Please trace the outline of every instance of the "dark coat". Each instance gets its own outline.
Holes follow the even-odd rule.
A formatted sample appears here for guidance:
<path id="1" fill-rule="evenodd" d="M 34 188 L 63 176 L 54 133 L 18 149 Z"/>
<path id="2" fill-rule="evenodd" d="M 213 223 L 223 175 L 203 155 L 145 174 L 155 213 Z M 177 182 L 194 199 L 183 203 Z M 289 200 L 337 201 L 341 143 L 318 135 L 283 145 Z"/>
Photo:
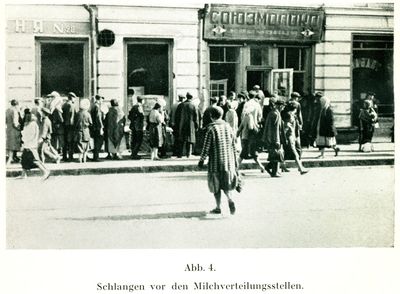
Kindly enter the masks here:
<path id="1" fill-rule="evenodd" d="M 65 103 L 64 104 L 62 107 L 63 114 L 62 114 L 64 122 L 64 126 L 71 127 L 69 126 L 74 126 L 74 120 L 76 113 L 75 107 L 74 104 L 69 101 Z"/>
<path id="2" fill-rule="evenodd" d="M 74 123 L 75 137 L 75 141 L 78 142 L 88 142 L 90 139 L 90 133 L 89 129 L 92 124 L 92 120 L 90 114 L 85 110 L 81 110 L 76 114 Z"/>
<path id="3" fill-rule="evenodd" d="M 143 108 L 141 104 L 135 104 L 131 109 L 129 112 L 128 117 L 128 118 L 130 121 L 130 129 L 132 130 L 139 131 L 143 131 L 144 123 L 144 113 Z"/>
<path id="4" fill-rule="evenodd" d="M 275 109 L 271 111 L 270 111 L 266 119 L 264 130 L 262 138 L 262 141 L 265 142 L 267 148 L 270 149 L 275 149 L 277 145 L 281 145 L 283 142 L 283 126 L 281 116 L 279 111 Z"/>
<path id="5" fill-rule="evenodd" d="M 180 119 L 179 131 L 180 137 L 182 141 L 185 141 L 191 143 L 195 143 L 196 141 L 196 131 L 198 128 L 198 113 L 195 105 L 190 101 L 186 101 L 182 103 L 181 102 L 182 107 L 181 120 Z"/>
<path id="6" fill-rule="evenodd" d="M 103 121 L 103 114 L 100 108 L 100 106 L 99 104 L 95 104 L 91 110 L 90 115 L 91 113 L 91 118 L 93 123 L 92 125 L 92 129 L 94 132 L 95 133 L 99 131 L 104 128 Z"/>
<path id="7" fill-rule="evenodd" d="M 53 132 L 54 134 L 59 135 L 64 134 L 64 127 L 63 123 L 64 121 L 62 113 L 57 109 L 54 109 L 53 114 L 52 112 L 51 117 Z"/>
<path id="8" fill-rule="evenodd" d="M 334 137 L 337 135 L 337 131 L 334 124 L 334 120 L 333 111 L 332 112 L 330 105 L 328 108 L 321 110 L 320 118 L 319 123 L 319 134 L 320 136 L 329 137 Z"/>

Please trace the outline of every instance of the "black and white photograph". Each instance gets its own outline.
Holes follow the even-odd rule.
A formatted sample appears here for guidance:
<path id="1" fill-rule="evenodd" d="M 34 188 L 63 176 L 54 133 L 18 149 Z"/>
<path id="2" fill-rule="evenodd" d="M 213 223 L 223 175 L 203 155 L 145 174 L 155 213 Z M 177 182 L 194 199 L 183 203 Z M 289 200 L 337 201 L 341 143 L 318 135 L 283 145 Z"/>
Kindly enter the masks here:
<path id="1" fill-rule="evenodd" d="M 117 3 L 101 1 L 85 3 L 4 3 L 3 59 L 4 65 L 3 110 L 5 126 L 4 137 L 4 244 L 6 252 L 59 252 L 109 250 L 153 250 L 213 250 L 220 253 L 222 249 L 246 251 L 256 249 L 267 254 L 273 250 L 383 250 L 385 255 L 395 253 L 395 99 L 394 66 L 395 4 L 387 2 L 283 2 L 275 1 L 155 2 L 137 1 Z M 237 280 L 236 289 L 209 283 L 173 289 L 191 293 L 228 290 L 239 293 L 267 291 L 249 278 L 250 283 Z M 143 291 L 139 284 L 131 288 L 105 281 L 90 288 L 93 293 Z M 296 276 L 291 272 L 288 280 L 271 289 L 289 290 L 293 293 L 315 293 L 292 281 Z M 184 271 L 202 271 L 202 264 L 188 264 Z M 377 292 L 373 291 L 364 293 L 395 293 L 394 288 Z M 387 280 L 378 277 L 375 284 L 391 279 L 388 268 Z M 206 271 L 213 271 L 216 266 L 207 262 Z M 320 288 L 318 293 L 335 293 Z"/>

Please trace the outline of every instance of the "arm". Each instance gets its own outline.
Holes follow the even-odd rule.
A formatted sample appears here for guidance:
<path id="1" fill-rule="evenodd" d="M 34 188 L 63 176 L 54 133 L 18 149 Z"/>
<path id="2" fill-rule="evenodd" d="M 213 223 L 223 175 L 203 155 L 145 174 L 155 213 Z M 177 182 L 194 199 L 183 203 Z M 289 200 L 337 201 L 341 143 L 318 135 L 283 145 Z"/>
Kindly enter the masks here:
<path id="1" fill-rule="evenodd" d="M 209 129 L 206 134 L 204 141 L 203 146 L 200 157 L 200 162 L 204 162 L 204 161 L 207 157 L 209 154 L 210 147 L 212 143 L 212 129 Z"/>
<path id="2" fill-rule="evenodd" d="M 12 114 L 13 114 L 12 119 L 12 124 L 14 128 L 18 130 L 20 129 L 19 116 L 18 111 L 16 110 L 14 110 Z"/>

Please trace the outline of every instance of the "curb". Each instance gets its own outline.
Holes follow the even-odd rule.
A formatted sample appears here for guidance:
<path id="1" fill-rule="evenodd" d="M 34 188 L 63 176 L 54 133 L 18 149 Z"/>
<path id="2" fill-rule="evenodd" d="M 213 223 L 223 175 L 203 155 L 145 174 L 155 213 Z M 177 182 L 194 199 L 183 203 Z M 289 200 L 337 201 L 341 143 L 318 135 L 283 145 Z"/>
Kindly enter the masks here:
<path id="1" fill-rule="evenodd" d="M 50 170 L 52 176 L 72 176 L 85 175 L 108 174 L 131 173 L 146 173 L 169 172 L 206 171 L 207 168 L 200 169 L 196 164 L 190 164 L 178 165 L 144 166 L 112 167 L 81 168 L 65 169 L 58 169 Z M 341 159 L 323 160 L 304 160 L 303 164 L 306 168 L 325 167 L 338 167 L 361 166 L 393 165 L 394 165 L 394 158 L 390 157 L 385 158 L 363 159 L 349 159 L 345 160 Z M 258 165 L 255 163 L 242 163 L 241 170 L 258 169 Z M 6 171 L 6 177 L 16 177 L 20 175 L 21 169 L 13 170 Z M 286 164 L 288 168 L 295 168 L 297 164 L 293 161 L 287 161 Z M 29 176 L 35 175 L 40 177 L 41 173 L 38 169 L 33 171 L 29 172 Z"/>

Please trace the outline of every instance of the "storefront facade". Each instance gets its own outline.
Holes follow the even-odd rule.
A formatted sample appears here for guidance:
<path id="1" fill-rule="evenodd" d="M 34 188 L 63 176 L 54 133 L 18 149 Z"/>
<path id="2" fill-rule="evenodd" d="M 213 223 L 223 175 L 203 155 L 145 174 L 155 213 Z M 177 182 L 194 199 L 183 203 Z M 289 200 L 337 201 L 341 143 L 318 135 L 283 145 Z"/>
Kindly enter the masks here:
<path id="1" fill-rule="evenodd" d="M 318 6 L 296 7 L 234 5 L 212 4 L 203 6 L 167 7 L 92 5 L 7 5 L 6 10 L 7 21 L 6 36 L 6 100 L 17 99 L 23 104 L 30 105 L 35 97 L 44 96 L 54 90 L 64 95 L 71 90 L 81 97 L 91 97 L 96 94 L 102 95 L 108 101 L 114 98 L 119 100 L 125 111 L 136 101 L 128 96 L 130 88 L 150 102 L 164 98 L 169 109 L 178 93 L 191 92 L 200 102 L 201 108 L 208 105 L 209 97 L 249 89 L 257 83 L 266 92 L 288 96 L 293 90 L 305 95 L 321 90 L 331 99 L 339 128 L 350 129 L 355 125 L 354 105 L 369 91 L 375 92 L 380 104 L 381 116 L 393 117 L 393 5 L 384 4 L 337 7 Z"/>

